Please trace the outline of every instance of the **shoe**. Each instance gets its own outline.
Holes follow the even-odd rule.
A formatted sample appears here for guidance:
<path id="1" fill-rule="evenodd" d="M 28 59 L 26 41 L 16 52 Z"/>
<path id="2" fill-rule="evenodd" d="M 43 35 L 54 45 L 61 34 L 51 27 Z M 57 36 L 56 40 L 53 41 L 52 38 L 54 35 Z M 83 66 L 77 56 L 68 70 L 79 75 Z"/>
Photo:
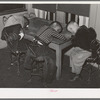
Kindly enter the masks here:
<path id="1" fill-rule="evenodd" d="M 77 75 L 73 78 L 69 80 L 72 82 L 79 78 L 79 75 Z"/>

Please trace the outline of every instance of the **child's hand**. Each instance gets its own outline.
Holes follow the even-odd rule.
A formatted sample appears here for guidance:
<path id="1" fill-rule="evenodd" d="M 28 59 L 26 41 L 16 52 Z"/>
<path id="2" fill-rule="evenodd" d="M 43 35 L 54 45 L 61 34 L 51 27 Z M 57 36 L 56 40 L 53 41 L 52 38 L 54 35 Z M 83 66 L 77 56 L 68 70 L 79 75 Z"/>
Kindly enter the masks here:
<path id="1" fill-rule="evenodd" d="M 21 32 L 19 35 L 20 35 L 20 40 L 24 37 L 24 33 Z"/>

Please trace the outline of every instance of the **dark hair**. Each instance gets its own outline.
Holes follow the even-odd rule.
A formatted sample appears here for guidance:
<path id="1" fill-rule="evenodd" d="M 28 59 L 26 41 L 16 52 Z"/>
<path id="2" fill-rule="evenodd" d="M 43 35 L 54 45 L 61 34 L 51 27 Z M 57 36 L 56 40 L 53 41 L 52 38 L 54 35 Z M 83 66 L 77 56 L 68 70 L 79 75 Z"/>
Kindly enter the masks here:
<path id="1" fill-rule="evenodd" d="M 60 28 L 61 26 L 61 31 L 58 33 L 61 33 L 63 29 L 63 28 L 60 22 L 56 21 L 52 21 L 54 22 L 50 22 L 52 23 L 48 26 L 52 26 L 55 22 Z"/>

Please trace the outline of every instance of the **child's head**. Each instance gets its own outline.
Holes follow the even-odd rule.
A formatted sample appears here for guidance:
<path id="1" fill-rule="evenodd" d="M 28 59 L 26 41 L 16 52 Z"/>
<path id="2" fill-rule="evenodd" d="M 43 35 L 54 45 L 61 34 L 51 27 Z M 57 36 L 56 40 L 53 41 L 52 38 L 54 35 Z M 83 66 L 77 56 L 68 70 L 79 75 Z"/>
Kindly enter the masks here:
<path id="1" fill-rule="evenodd" d="M 50 26 L 51 27 L 56 31 L 59 33 L 63 32 L 62 31 L 62 27 L 60 23 L 56 21 L 55 21 L 51 23 Z"/>
<path id="2" fill-rule="evenodd" d="M 77 31 L 79 27 L 79 26 L 76 22 L 72 21 L 70 21 L 67 25 L 67 27 L 66 27 L 68 31 L 72 33 L 74 36 Z"/>

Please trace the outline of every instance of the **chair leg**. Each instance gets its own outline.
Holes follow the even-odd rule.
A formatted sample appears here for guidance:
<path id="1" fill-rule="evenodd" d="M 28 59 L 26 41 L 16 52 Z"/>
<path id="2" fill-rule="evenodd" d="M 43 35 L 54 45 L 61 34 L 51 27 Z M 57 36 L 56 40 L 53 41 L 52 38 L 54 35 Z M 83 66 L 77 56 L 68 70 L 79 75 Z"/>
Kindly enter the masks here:
<path id="1" fill-rule="evenodd" d="M 100 73 L 100 65 L 99 63 L 98 65 L 98 74 L 99 72 Z M 99 77 L 100 79 L 100 74 Z"/>
<path id="2" fill-rule="evenodd" d="M 20 62 L 21 58 L 20 60 L 21 56 L 25 53 L 19 52 L 17 54 L 17 68 L 18 66 L 17 72 L 18 76 L 20 73 Z"/>
<path id="3" fill-rule="evenodd" d="M 15 65 L 13 63 L 13 55 L 11 54 L 10 53 L 11 57 L 11 66 Z"/>
<path id="4" fill-rule="evenodd" d="M 18 66 L 17 73 L 19 76 L 20 72 L 20 53 L 17 53 L 17 68 Z"/>
<path id="5" fill-rule="evenodd" d="M 89 68 L 86 67 L 90 64 L 89 63 L 85 63 L 83 66 L 83 67 L 79 76 L 79 79 L 82 80 L 82 71 L 84 70 L 88 72 L 89 74 L 88 73 L 87 83 L 90 84 L 92 72 L 92 66 L 89 66 Z"/>
<path id="6" fill-rule="evenodd" d="M 90 66 L 88 79 L 87 80 L 88 84 L 90 84 L 92 72 L 92 66 Z"/>
<path id="7" fill-rule="evenodd" d="M 12 52 L 10 52 L 10 60 L 11 60 L 10 67 L 8 68 L 9 71 L 11 69 L 11 66 L 14 66 L 15 63 L 17 64 L 17 74 L 19 75 L 20 74 L 20 61 L 21 60 L 20 57 L 24 54 L 26 53 L 24 53 L 17 51 L 13 53 Z M 13 59 L 14 58 L 14 59 Z M 14 60 L 14 61 L 13 61 Z"/>
<path id="8" fill-rule="evenodd" d="M 99 68 L 100 70 L 100 65 L 98 63 L 98 69 L 93 70 L 93 66 L 90 66 L 89 76 L 88 80 L 88 84 L 89 84 L 91 80 L 91 76 L 97 71 L 100 71 Z M 100 75 L 99 76 L 100 78 Z"/>
<path id="9" fill-rule="evenodd" d="M 11 60 L 10 65 L 8 69 L 11 69 L 11 65 L 12 67 L 14 65 L 13 60 L 13 56 L 11 52 L 10 55 L 10 62 Z"/>

